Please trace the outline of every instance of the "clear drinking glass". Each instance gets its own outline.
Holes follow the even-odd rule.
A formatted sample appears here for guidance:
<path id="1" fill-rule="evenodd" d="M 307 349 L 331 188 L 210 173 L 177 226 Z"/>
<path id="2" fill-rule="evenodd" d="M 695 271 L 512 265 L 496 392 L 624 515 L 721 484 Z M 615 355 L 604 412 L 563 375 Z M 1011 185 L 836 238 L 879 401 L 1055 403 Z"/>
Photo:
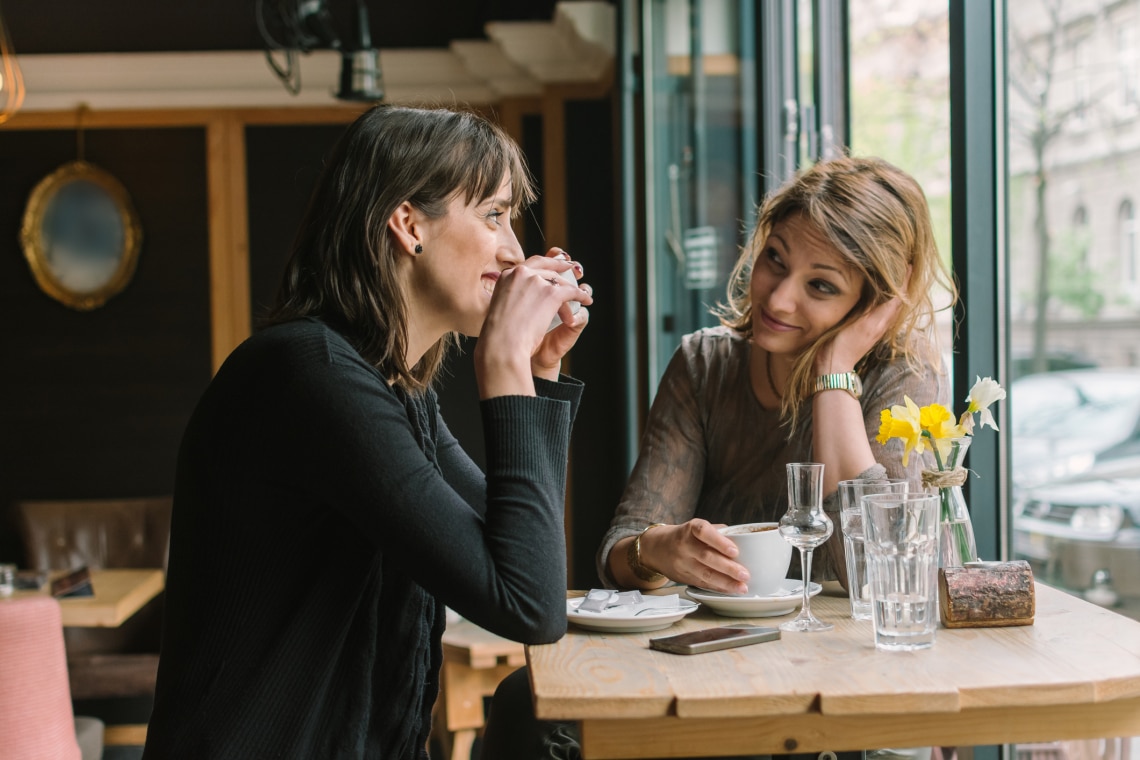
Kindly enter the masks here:
<path id="1" fill-rule="evenodd" d="M 844 545 L 848 592 L 852 619 L 871 620 L 872 612 L 870 589 L 867 573 L 861 499 L 865 494 L 880 493 L 907 493 L 909 486 L 908 481 L 900 479 L 856 479 L 840 481 L 838 485 L 841 509 L 841 525 Z"/>
<path id="2" fill-rule="evenodd" d="M 938 620 L 938 600 L 937 577 L 940 520 L 937 493 L 873 494 L 862 497 L 864 529 L 876 648 L 906 652 L 933 646 Z"/>
<path id="3" fill-rule="evenodd" d="M 788 479 L 788 510 L 778 523 L 781 536 L 800 550 L 803 585 L 803 598 L 801 610 L 795 619 L 780 624 L 780 629 L 790 631 L 821 631 L 833 629 L 833 625 L 819 620 L 813 616 L 810 610 L 810 588 L 812 551 L 827 541 L 835 527 L 823 510 L 822 499 L 824 465 L 820 463 L 788 463 L 787 467 Z"/>

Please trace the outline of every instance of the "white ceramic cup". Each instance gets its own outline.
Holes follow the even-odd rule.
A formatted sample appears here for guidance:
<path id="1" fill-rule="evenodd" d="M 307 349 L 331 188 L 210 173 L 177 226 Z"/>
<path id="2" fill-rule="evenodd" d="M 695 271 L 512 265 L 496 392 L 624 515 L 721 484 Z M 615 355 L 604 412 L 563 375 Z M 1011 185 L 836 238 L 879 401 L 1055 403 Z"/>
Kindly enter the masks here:
<path id="1" fill-rule="evenodd" d="M 564 271 L 557 274 L 571 284 L 577 284 L 577 279 L 572 268 Z M 562 324 L 561 318 L 557 313 L 548 327 L 547 333 Z M 578 301 L 570 301 L 569 303 L 572 313 L 577 314 L 581 305 Z"/>
<path id="2" fill-rule="evenodd" d="M 739 553 L 735 560 L 749 571 L 750 579 L 747 584 L 749 595 L 768 596 L 781 590 L 781 585 L 787 576 L 792 553 L 792 545 L 781 536 L 776 522 L 742 524 L 724 527 L 719 530 L 738 547 Z"/>

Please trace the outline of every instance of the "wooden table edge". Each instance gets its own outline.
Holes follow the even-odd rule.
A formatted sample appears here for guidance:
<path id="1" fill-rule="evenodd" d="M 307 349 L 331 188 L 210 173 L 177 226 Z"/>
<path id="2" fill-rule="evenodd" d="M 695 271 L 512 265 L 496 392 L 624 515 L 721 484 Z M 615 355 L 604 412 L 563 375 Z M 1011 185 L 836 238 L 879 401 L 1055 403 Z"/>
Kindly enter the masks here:
<path id="1" fill-rule="evenodd" d="M 856 715 L 826 716 L 819 713 L 775 716 L 769 719 L 755 716 L 735 718 L 690 718 L 668 717 L 627 719 L 580 719 L 583 756 L 589 760 L 613 760 L 649 757 L 688 757 L 705 753 L 714 746 L 718 755 L 731 755 L 856 750 L 887 746 L 961 746 L 1099 738 L 1140 735 L 1140 696 L 1104 702 L 1023 707 L 972 708 L 953 713 L 865 716 Z"/>

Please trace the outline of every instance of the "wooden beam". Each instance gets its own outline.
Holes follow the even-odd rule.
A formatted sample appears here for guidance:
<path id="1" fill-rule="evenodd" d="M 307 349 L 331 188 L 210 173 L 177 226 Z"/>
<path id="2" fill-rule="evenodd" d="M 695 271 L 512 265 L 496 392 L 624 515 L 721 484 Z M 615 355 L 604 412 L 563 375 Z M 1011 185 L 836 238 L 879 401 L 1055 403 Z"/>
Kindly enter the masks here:
<path id="1" fill-rule="evenodd" d="M 221 112 L 207 124 L 207 179 L 208 187 L 209 263 L 212 367 L 215 373 L 231 351 L 251 333 L 251 321 L 247 192 L 244 123 L 235 115 Z"/>

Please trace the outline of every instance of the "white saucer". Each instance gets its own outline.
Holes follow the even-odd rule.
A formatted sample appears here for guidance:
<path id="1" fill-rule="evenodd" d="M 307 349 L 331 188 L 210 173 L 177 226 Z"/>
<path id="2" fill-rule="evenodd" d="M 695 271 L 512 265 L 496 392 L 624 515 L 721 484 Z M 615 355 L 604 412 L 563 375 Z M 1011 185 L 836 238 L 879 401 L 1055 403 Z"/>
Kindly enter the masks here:
<path id="1" fill-rule="evenodd" d="M 687 588 L 686 593 L 689 597 L 707 606 L 720 615 L 734 617 L 770 617 L 779 616 L 795 611 L 802 603 L 801 583 L 798 579 L 788 578 L 781 582 L 781 588 L 788 593 L 771 596 L 733 596 L 694 587 Z M 813 596 L 819 593 L 822 588 L 820 584 L 812 582 L 809 587 L 809 595 Z"/>
<path id="2" fill-rule="evenodd" d="M 700 605 L 684 599 L 678 599 L 678 607 L 667 607 L 644 610 L 640 616 L 611 611 L 599 613 L 577 611 L 578 606 L 583 602 L 584 598 L 567 599 L 567 617 L 570 622 L 585 630 L 617 632 L 646 632 L 659 630 L 669 627 L 685 616 L 698 609 Z"/>

